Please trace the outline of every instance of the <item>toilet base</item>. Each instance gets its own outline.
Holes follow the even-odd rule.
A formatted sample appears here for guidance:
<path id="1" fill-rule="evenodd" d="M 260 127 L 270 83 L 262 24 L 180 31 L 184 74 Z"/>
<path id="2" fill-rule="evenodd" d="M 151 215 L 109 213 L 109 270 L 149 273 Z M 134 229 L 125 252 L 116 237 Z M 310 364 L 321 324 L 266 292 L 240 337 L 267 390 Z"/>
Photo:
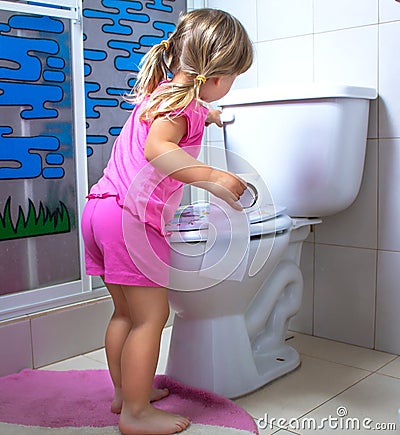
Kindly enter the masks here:
<path id="1" fill-rule="evenodd" d="M 258 386 L 260 387 L 278 378 L 283 376 L 296 369 L 300 364 L 300 357 L 298 352 L 294 348 L 284 343 L 267 354 L 259 354 L 254 355 L 254 360 L 263 382 Z"/>
<path id="2" fill-rule="evenodd" d="M 166 371 L 167 375 L 179 381 L 191 386 L 212 391 L 229 398 L 234 398 L 247 394 L 290 372 L 299 366 L 300 360 L 298 352 L 284 342 L 275 344 L 268 349 L 268 353 L 259 353 L 253 350 L 247 332 L 245 320 L 243 315 L 230 316 L 214 319 L 184 319 L 176 315 L 174 322 Z"/>

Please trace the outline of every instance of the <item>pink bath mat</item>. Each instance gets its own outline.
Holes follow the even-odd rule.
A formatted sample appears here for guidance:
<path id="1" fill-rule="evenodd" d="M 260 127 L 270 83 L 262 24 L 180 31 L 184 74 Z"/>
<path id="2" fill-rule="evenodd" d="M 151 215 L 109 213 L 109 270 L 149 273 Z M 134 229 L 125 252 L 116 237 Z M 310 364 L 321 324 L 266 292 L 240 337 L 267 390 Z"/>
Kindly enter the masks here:
<path id="1" fill-rule="evenodd" d="M 110 412 L 110 406 L 113 394 L 112 384 L 107 370 L 92 370 L 46 371 L 26 369 L 16 374 L 0 377 L 0 422 L 29 426 L 36 426 L 56 428 L 67 427 L 101 427 L 116 426 L 118 422 L 118 416 Z M 157 375 L 154 384 L 156 388 L 168 388 L 170 392 L 169 396 L 152 404 L 157 408 L 189 417 L 193 423 L 237 429 L 257 434 L 257 426 L 254 420 L 247 412 L 230 400 L 211 392 L 184 385 L 164 375 Z"/>

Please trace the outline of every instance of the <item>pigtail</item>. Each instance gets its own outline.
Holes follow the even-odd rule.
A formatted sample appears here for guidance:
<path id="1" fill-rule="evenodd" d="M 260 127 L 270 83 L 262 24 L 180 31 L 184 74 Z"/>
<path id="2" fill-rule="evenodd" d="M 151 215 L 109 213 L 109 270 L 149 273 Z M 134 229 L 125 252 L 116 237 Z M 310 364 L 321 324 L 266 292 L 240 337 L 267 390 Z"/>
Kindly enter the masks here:
<path id="1" fill-rule="evenodd" d="M 194 92 L 196 100 L 201 101 L 200 97 L 200 93 L 201 85 L 205 84 L 207 79 L 204 75 L 200 74 L 198 74 L 194 79 Z"/>
<path id="2" fill-rule="evenodd" d="M 169 70 L 164 58 L 165 51 L 169 48 L 169 41 L 162 41 L 161 43 L 153 46 L 143 57 L 139 66 L 139 72 L 135 84 L 131 93 L 125 98 L 132 103 L 138 103 L 145 97 L 153 92 L 163 80 L 167 79 Z"/>
<path id="3" fill-rule="evenodd" d="M 179 116 L 180 111 L 185 109 L 195 97 L 195 90 L 193 84 L 186 84 L 167 82 L 160 85 L 156 91 L 152 93 L 143 110 L 141 113 L 140 118 L 144 120 L 151 120 L 161 116 L 165 116 L 171 118 L 175 116 Z"/>

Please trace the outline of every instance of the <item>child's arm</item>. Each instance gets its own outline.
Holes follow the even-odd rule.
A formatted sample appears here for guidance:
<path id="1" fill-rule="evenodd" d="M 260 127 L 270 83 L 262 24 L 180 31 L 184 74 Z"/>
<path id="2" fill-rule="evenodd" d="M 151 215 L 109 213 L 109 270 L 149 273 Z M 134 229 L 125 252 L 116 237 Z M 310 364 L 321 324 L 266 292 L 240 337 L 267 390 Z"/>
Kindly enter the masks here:
<path id="1" fill-rule="evenodd" d="M 159 118 L 153 121 L 146 141 L 144 153 L 146 159 L 165 174 L 184 183 L 194 185 L 206 189 L 216 196 L 224 200 L 235 209 L 242 210 L 242 207 L 237 202 L 246 188 L 246 183 L 234 174 L 213 168 L 197 160 L 184 151 L 178 144 L 185 135 L 187 130 L 187 126 L 185 117 L 178 117 L 171 120 L 163 118 Z"/>

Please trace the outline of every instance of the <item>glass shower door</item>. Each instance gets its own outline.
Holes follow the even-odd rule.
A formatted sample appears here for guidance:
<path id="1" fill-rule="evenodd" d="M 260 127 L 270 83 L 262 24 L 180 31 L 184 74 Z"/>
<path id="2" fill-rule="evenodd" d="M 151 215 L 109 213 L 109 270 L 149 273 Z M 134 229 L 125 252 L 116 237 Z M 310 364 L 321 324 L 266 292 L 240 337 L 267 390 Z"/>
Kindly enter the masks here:
<path id="1" fill-rule="evenodd" d="M 113 143 L 133 107 L 125 102 L 123 95 L 133 87 L 135 73 L 142 57 L 151 46 L 167 38 L 174 29 L 180 13 L 186 9 L 186 0 L 0 0 L 0 286 L 0 320 L 107 294 L 100 279 L 91 279 L 84 274 L 83 247 L 79 224 L 87 190 L 101 176 L 110 154 Z"/>
<path id="2" fill-rule="evenodd" d="M 83 272 L 82 246 L 79 231 L 79 220 L 87 185 L 85 151 L 84 98 L 81 25 L 79 4 L 76 0 L 54 1 L 49 0 L 46 5 L 29 2 L 0 2 L 0 267 L 0 319 L 39 310 L 56 305 L 82 293 L 91 291 L 90 282 Z"/>

